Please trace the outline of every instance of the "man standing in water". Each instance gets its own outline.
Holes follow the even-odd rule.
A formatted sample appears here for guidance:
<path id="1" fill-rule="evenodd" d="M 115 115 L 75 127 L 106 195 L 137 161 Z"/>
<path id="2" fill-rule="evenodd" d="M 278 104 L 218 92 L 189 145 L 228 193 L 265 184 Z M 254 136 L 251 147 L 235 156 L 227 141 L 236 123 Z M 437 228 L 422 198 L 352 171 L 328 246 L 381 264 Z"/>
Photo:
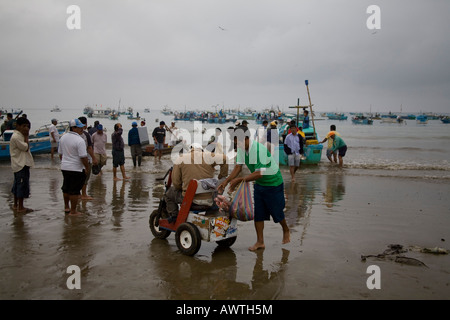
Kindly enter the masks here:
<path id="1" fill-rule="evenodd" d="M 223 192 L 228 183 L 230 183 L 230 193 L 242 182 L 255 181 L 254 186 L 254 211 L 255 215 L 254 222 L 257 237 L 257 241 L 253 246 L 249 247 L 250 252 L 265 248 L 264 237 L 263 233 L 265 220 L 270 220 L 271 215 L 275 223 L 281 223 L 283 234 L 282 244 L 290 243 L 290 232 L 285 219 L 284 212 L 285 203 L 283 179 L 278 164 L 272 156 L 265 146 L 256 141 L 250 142 L 250 133 L 247 127 L 238 127 L 235 131 L 235 135 L 238 147 L 237 152 L 237 161 L 235 167 L 229 177 L 219 185 L 218 189 L 219 193 Z M 252 174 L 242 177 L 238 177 L 245 163 Z"/>
<path id="2" fill-rule="evenodd" d="M 64 209 L 66 214 L 73 215 L 78 215 L 82 213 L 77 211 L 77 206 L 80 196 L 80 192 L 85 183 L 86 177 L 86 172 L 90 170 L 88 156 L 85 141 L 81 136 L 83 133 L 84 123 L 83 125 L 79 119 L 70 120 L 70 131 L 63 135 L 60 140 L 58 150 L 61 162 L 61 170 L 63 174 L 63 184 L 62 188 L 65 208 Z"/>
<path id="3" fill-rule="evenodd" d="M 111 136 L 112 144 L 113 171 L 113 177 L 114 181 L 121 180 L 117 176 L 117 167 L 120 167 L 123 179 L 130 179 L 126 175 L 124 166 L 125 162 L 124 143 L 122 135 L 123 131 L 121 123 L 114 124 L 114 131 Z"/>
<path id="4" fill-rule="evenodd" d="M 165 123 L 164 121 L 161 121 L 159 127 L 154 128 L 154 130 L 152 134 L 152 136 L 154 140 L 154 154 L 155 160 L 156 160 L 157 155 L 159 160 L 161 160 L 162 151 L 164 147 L 165 139 L 166 136 Z"/>
<path id="5" fill-rule="evenodd" d="M 34 210 L 27 208 L 24 207 L 24 198 L 28 198 L 30 193 L 30 186 L 29 182 L 30 172 L 30 167 L 34 166 L 34 161 L 30 151 L 29 140 L 30 123 L 28 119 L 22 117 L 17 120 L 16 127 L 12 135 L 10 142 L 10 149 L 11 167 L 14 174 L 14 183 L 11 191 L 14 195 L 14 202 L 13 209 L 18 211 L 16 213 L 28 213 Z"/>
<path id="6" fill-rule="evenodd" d="M 57 153 L 58 148 L 58 144 L 60 136 L 58 130 L 56 126 L 58 122 L 57 123 L 57 119 L 52 119 L 51 121 L 52 123 L 49 128 L 49 132 L 51 144 L 51 160 L 52 158 L 53 160 L 55 149 Z"/>

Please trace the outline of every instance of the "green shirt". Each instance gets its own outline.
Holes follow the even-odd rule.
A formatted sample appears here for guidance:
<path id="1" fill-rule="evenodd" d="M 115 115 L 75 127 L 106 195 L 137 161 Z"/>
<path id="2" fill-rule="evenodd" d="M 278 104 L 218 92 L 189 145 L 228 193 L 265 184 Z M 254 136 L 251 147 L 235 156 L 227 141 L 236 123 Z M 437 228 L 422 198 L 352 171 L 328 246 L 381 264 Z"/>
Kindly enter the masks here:
<path id="1" fill-rule="evenodd" d="M 237 164 L 241 165 L 245 164 L 252 173 L 256 171 L 261 171 L 262 177 L 256 180 L 255 179 L 255 183 L 262 186 L 277 186 L 283 183 L 283 179 L 277 162 L 274 159 L 270 153 L 265 146 L 258 142 L 253 141 L 248 152 L 238 148 L 237 153 Z"/>
<path id="2" fill-rule="evenodd" d="M 335 136 L 333 144 L 332 149 L 333 152 L 338 149 L 344 146 L 346 146 L 346 144 L 341 137 L 340 137 L 336 135 Z"/>

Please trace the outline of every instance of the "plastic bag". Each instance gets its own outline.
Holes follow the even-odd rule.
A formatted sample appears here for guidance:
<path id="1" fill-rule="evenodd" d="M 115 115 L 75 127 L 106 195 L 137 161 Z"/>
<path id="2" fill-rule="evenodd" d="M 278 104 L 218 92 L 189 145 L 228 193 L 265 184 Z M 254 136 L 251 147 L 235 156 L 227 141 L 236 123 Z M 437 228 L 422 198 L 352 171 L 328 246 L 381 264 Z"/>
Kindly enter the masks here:
<path id="1" fill-rule="evenodd" d="M 229 208 L 229 212 L 232 217 L 238 220 L 243 221 L 250 221 L 254 219 L 254 212 L 253 201 L 251 193 L 251 189 L 249 183 L 250 182 L 241 182 L 237 189 L 233 199 Z"/>

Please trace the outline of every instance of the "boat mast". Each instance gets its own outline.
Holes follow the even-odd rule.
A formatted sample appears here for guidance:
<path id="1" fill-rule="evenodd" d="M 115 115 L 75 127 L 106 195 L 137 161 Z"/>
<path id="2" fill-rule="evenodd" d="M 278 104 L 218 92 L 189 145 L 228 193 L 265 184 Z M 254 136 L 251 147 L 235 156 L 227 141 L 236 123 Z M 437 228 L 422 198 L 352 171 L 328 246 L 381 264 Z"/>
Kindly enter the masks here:
<path id="1" fill-rule="evenodd" d="M 309 86 L 309 81 L 307 80 L 305 80 L 305 83 L 307 90 L 308 95 L 309 103 L 310 110 L 312 123 L 313 127 L 314 137 L 316 140 L 316 132 L 314 122 L 314 116 L 312 108 L 313 104 L 311 104 L 311 100 L 309 90 L 308 84 Z"/>

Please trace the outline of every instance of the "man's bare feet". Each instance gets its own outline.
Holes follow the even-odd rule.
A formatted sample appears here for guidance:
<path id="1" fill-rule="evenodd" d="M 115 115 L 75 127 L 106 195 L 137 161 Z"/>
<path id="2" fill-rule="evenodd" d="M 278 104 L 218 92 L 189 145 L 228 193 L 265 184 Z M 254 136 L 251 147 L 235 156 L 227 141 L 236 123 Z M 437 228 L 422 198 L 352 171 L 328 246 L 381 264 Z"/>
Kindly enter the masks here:
<path id="1" fill-rule="evenodd" d="M 86 195 L 82 195 L 80 199 L 83 200 L 92 200 L 94 199 L 90 196 Z"/>
<path id="2" fill-rule="evenodd" d="M 78 216 L 83 214 L 83 213 L 76 211 L 75 212 L 71 212 L 67 215 L 72 216 Z"/>
<path id="3" fill-rule="evenodd" d="M 120 178 L 116 177 L 115 176 L 113 180 L 116 181 L 123 180 Z"/>
<path id="4" fill-rule="evenodd" d="M 29 208 L 23 208 L 21 209 L 17 209 L 17 213 L 29 213 L 34 211 L 33 209 Z"/>
<path id="5" fill-rule="evenodd" d="M 128 180 L 126 179 L 132 179 L 130 177 L 126 176 L 122 179 Z"/>
<path id="6" fill-rule="evenodd" d="M 248 248 L 248 250 L 253 251 L 255 251 L 259 249 L 265 249 L 265 244 L 263 243 L 257 243 L 259 242 L 256 243 L 252 246 Z"/>
<path id="7" fill-rule="evenodd" d="M 288 231 L 284 232 L 283 233 L 283 237 L 282 244 L 285 244 L 290 242 L 290 232 Z"/>

